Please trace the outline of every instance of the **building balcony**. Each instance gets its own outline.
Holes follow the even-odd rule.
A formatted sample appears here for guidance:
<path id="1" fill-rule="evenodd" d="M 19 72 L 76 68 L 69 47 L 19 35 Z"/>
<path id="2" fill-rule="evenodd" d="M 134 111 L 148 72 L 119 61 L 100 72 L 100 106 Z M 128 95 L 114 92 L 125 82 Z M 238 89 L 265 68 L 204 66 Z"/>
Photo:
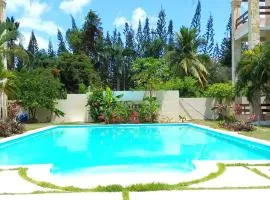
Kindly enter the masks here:
<path id="1" fill-rule="evenodd" d="M 243 40 L 247 40 L 248 35 L 249 31 L 248 22 L 248 11 L 245 11 L 237 20 L 236 18 L 235 36 L 235 40 L 239 40 L 239 39 Z M 260 28 L 261 36 L 262 40 L 264 40 L 263 38 L 267 37 L 270 38 L 270 6 L 260 6 Z M 268 36 L 269 34 L 269 37 Z"/>

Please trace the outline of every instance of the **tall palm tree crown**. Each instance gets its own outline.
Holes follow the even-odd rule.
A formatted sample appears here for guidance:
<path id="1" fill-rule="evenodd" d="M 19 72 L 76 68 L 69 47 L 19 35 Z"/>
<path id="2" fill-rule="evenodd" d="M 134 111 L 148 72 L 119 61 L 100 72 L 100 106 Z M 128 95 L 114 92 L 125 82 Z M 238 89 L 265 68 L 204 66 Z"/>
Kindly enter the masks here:
<path id="1" fill-rule="evenodd" d="M 184 27 L 180 28 L 180 32 L 176 34 L 176 46 L 174 50 L 168 53 L 169 61 L 170 66 L 174 69 L 177 74 L 182 75 L 192 76 L 194 78 L 203 86 L 207 83 L 207 79 L 208 73 L 206 68 L 202 63 L 199 58 L 198 52 L 197 51 L 201 42 L 199 38 L 198 40 L 197 34 L 195 29 L 191 29 Z"/>

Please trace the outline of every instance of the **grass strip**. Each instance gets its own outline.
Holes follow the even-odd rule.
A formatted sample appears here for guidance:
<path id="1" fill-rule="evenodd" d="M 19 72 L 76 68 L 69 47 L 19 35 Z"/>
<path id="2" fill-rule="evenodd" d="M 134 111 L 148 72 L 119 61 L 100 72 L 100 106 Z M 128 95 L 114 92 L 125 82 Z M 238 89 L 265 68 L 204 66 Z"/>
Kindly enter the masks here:
<path id="1" fill-rule="evenodd" d="M 270 176 L 269 176 L 266 174 L 262 172 L 256 168 L 252 168 L 245 166 L 245 168 L 260 176 L 261 176 L 269 180 L 270 180 Z"/>
<path id="2" fill-rule="evenodd" d="M 179 184 L 170 184 L 158 183 L 140 184 L 136 184 L 125 187 L 124 187 L 120 185 L 98 186 L 99 187 L 89 189 L 85 188 L 81 188 L 72 186 L 66 186 L 64 187 L 60 186 L 47 182 L 42 181 L 38 181 L 33 179 L 27 175 L 27 168 L 19 168 L 18 171 L 19 175 L 25 180 L 36 185 L 41 187 L 46 188 L 57 190 L 60 190 L 68 192 L 114 192 L 133 191 L 138 192 L 168 190 L 166 191 L 175 190 L 181 190 L 191 185 L 200 183 L 208 181 L 212 179 L 216 178 L 225 172 L 226 167 L 224 164 L 220 163 L 218 165 L 217 163 L 218 169 L 216 172 L 213 172 L 206 176 L 202 178 L 190 181 L 178 183 Z"/>
<path id="3" fill-rule="evenodd" d="M 252 167 L 256 167 L 261 166 L 262 167 L 267 166 L 265 167 L 270 166 L 270 163 L 255 164 L 241 163 L 234 163 L 232 164 L 225 164 L 227 168 L 228 167 L 247 167 L 245 166 L 249 167 L 248 166 Z"/>
<path id="4" fill-rule="evenodd" d="M 122 192 L 122 196 L 123 200 L 130 200 L 129 191 L 125 190 Z"/>

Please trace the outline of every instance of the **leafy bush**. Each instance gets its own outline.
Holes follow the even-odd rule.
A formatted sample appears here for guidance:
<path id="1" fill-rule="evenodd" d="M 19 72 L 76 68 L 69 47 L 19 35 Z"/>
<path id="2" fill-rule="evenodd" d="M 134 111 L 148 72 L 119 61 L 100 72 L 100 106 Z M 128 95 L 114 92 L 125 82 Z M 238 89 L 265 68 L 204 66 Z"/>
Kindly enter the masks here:
<path id="1" fill-rule="evenodd" d="M 143 102 L 141 103 L 139 111 L 140 117 L 140 121 L 143 122 L 150 122 L 152 123 L 157 121 L 158 113 L 160 105 L 159 104 L 156 98 L 152 97 L 146 97 L 148 98 L 144 98 Z"/>
<path id="2" fill-rule="evenodd" d="M 59 115 L 63 116 L 64 113 L 56 109 L 57 101 L 62 95 L 62 85 L 59 79 L 52 74 L 51 70 L 40 69 L 36 69 L 29 72 L 23 72 L 18 73 L 18 78 L 17 83 L 19 90 L 17 94 L 17 98 L 21 103 L 24 108 L 28 110 L 29 116 L 29 121 L 37 122 L 36 114 L 38 109 L 45 109 Z"/>
<path id="3" fill-rule="evenodd" d="M 194 78 L 190 77 L 186 77 L 183 79 L 177 78 L 173 78 L 169 80 L 166 82 L 161 82 L 157 87 L 158 89 L 163 90 L 178 90 L 179 92 L 180 97 L 197 97 L 201 96 L 201 89 L 198 84 L 198 83 Z"/>
<path id="4" fill-rule="evenodd" d="M 108 124 L 131 123 L 136 124 L 142 122 L 142 123 L 146 122 L 151 123 L 156 121 L 158 116 L 159 104 L 156 98 L 151 97 L 145 98 L 142 103 L 138 107 L 130 105 L 126 102 L 121 102 L 122 95 L 115 96 L 110 88 L 106 88 L 105 96 L 101 90 L 95 91 L 89 96 L 87 105 L 90 106 L 90 114 L 92 118 L 95 122 L 104 122 Z"/>
<path id="5" fill-rule="evenodd" d="M 234 95 L 233 88 L 232 84 L 228 83 L 218 83 L 210 86 L 204 93 L 206 97 L 209 97 L 217 99 L 220 104 L 221 104 L 223 100 L 231 101 L 233 99 Z"/>
<path id="6" fill-rule="evenodd" d="M 224 121 L 220 123 L 220 126 L 227 129 L 238 132 L 245 131 L 250 131 L 254 130 L 254 128 L 252 124 L 248 122 L 240 121 L 232 122 Z"/>
<path id="7" fill-rule="evenodd" d="M 98 122 L 102 121 L 102 122 L 106 119 L 101 118 L 105 108 L 105 104 L 103 96 L 103 91 L 101 90 L 95 90 L 89 97 L 87 106 L 91 107 L 90 108 L 90 115 L 92 119 L 94 122 Z"/>

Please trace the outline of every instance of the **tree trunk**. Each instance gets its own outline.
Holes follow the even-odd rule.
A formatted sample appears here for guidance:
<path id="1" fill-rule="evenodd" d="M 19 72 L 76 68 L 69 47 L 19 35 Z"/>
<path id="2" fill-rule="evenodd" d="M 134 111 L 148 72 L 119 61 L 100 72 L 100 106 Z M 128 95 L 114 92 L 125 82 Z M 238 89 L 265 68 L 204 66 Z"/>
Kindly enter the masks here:
<path id="1" fill-rule="evenodd" d="M 256 91 L 255 91 L 252 97 L 251 106 L 251 114 L 255 114 L 257 116 L 257 120 L 260 121 L 262 113 L 261 106 L 261 94 L 260 96 L 261 92 L 258 90 Z"/>

